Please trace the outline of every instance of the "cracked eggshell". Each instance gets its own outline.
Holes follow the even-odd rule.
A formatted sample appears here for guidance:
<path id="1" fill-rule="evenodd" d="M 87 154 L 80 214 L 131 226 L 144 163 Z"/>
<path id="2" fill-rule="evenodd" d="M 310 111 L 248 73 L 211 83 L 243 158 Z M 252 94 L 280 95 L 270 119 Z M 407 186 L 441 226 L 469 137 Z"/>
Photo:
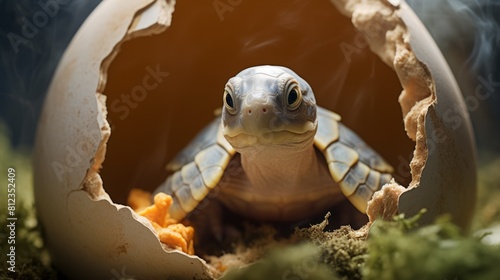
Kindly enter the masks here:
<path id="1" fill-rule="evenodd" d="M 120 42 L 135 37 L 158 33 L 168 27 L 173 9 L 173 2 L 147 0 L 129 1 L 106 0 L 102 2 L 90 16 L 73 39 L 62 59 L 55 75 L 45 102 L 38 128 L 34 154 L 35 192 L 38 217 L 43 226 L 46 245 L 50 252 L 53 264 L 63 275 L 72 279 L 116 279 L 124 277 L 138 277 L 142 279 L 165 279 L 168 275 L 180 279 L 211 279 L 205 263 L 201 259 L 178 252 L 164 249 L 156 236 L 152 227 L 147 220 L 135 214 L 130 208 L 113 202 L 103 188 L 103 183 L 98 173 L 105 156 L 106 146 L 110 131 L 106 118 L 105 98 L 101 93 L 105 77 L 100 75 L 106 71 L 106 64 L 115 54 Z"/>
<path id="2" fill-rule="evenodd" d="M 387 188 L 374 197 L 368 208 L 369 215 L 372 220 L 396 204 L 399 212 L 415 216 L 423 207 L 429 211 L 418 221 L 423 225 L 431 223 L 440 215 L 449 214 L 453 222 L 466 231 L 469 229 L 476 200 L 476 159 L 472 125 L 461 92 L 449 67 L 436 44 L 422 23 L 406 3 L 398 0 L 384 1 L 338 0 L 333 1 L 342 13 L 350 17 L 354 25 L 364 36 L 373 51 L 389 66 L 395 70 L 403 88 L 399 98 L 407 134 L 416 144 L 410 165 L 412 180 L 406 190 L 395 184 L 386 185 Z M 401 193 L 389 200 L 383 192 Z M 403 161 L 395 169 L 405 168 Z"/>
<path id="3" fill-rule="evenodd" d="M 400 15 L 407 27 L 410 34 L 409 42 L 417 58 L 424 63 L 432 76 L 435 98 L 429 106 L 424 118 L 423 127 L 418 130 L 422 138 L 417 138 L 417 150 L 427 148 L 425 164 L 421 171 L 419 183 L 402 194 L 399 200 L 399 212 L 415 215 L 422 208 L 426 208 L 430 211 L 423 216 L 420 222 L 426 224 L 432 223 L 437 216 L 444 214 L 450 214 L 454 222 L 466 231 L 470 228 L 476 201 L 477 175 L 476 154 L 473 129 L 471 123 L 468 110 L 459 87 L 448 65 L 433 39 L 424 26 L 407 4 L 402 1 L 400 5 Z"/>

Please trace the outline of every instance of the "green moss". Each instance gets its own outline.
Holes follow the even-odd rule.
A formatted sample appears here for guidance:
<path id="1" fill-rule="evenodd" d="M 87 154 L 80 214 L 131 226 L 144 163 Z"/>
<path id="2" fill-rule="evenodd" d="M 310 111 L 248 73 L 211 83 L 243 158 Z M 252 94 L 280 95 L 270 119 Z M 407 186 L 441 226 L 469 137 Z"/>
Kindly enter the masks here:
<path id="1" fill-rule="evenodd" d="M 499 205 L 500 197 L 500 158 L 494 158 L 481 163 L 478 172 L 478 197 L 476 206 L 475 217 L 473 224 L 473 228 L 476 230 L 491 226 L 496 223 L 500 223 L 500 209 Z"/>
<path id="2" fill-rule="evenodd" d="M 365 261 L 367 254 L 366 231 L 363 229 L 355 231 L 348 226 L 341 227 L 340 229 L 330 232 L 324 231 L 328 223 L 329 214 L 322 223 L 303 229 L 298 229 L 296 233 L 300 239 L 307 240 L 320 248 L 320 260 L 325 263 L 335 271 L 340 278 L 347 279 L 361 279 L 361 268 Z"/>
<path id="3" fill-rule="evenodd" d="M 248 280 L 277 279 L 296 280 L 303 279 L 328 280 L 339 279 L 330 268 L 324 263 L 320 261 L 321 252 L 317 247 L 311 244 L 301 244 L 271 251 L 268 256 L 254 264 L 238 269 L 234 269 L 221 278 L 224 280 Z"/>
<path id="4" fill-rule="evenodd" d="M 482 242 L 480 238 L 464 236 L 456 226 L 451 223 L 449 217 L 441 217 L 433 225 L 417 227 L 419 217 L 426 214 L 424 210 L 418 215 L 407 219 L 402 215 L 395 217 L 393 221 L 376 221 L 370 228 L 367 239 L 363 230 L 355 231 L 347 227 L 331 232 L 324 231 L 327 222 L 297 231 L 297 236 L 307 244 L 293 245 L 273 252 L 257 264 L 229 273 L 224 279 L 384 279 L 497 279 L 500 274 L 500 247 L 488 245 Z M 317 268 L 317 270 L 309 269 L 306 274 L 295 273 L 293 269 L 297 269 L 302 267 Z"/>
<path id="5" fill-rule="evenodd" d="M 56 279 L 56 273 L 50 268 L 48 255 L 43 248 L 43 243 L 40 232 L 40 228 L 37 222 L 34 204 L 33 185 L 32 170 L 29 152 L 20 150 L 13 150 L 10 146 L 6 134 L 6 130 L 2 123 L 0 123 L 0 153 L 2 157 L 0 164 L 0 179 L 4 181 L 0 183 L 2 186 L 0 189 L 0 199 L 3 200 L 0 204 L 0 263 L 0 279 Z M 11 234 L 7 226 L 12 221 L 7 219 L 8 208 L 7 197 L 7 178 L 8 168 L 13 168 L 15 171 L 15 182 L 15 217 L 15 244 L 9 244 L 6 238 Z M 10 251 L 10 246 L 15 246 L 15 273 L 8 271 L 7 255 Z"/>
<path id="6" fill-rule="evenodd" d="M 0 279 L 57 279 L 57 273 L 50 267 L 48 254 L 43 248 L 43 242 L 40 235 L 40 229 L 31 219 L 33 208 L 22 206 L 16 210 L 17 217 L 16 226 L 15 253 L 15 272 L 13 273 L 7 270 L 8 266 L 5 254 L 10 250 L 10 245 L 2 241 L 0 250 L 2 253 L 2 268 L 0 274 Z M 0 216 L 0 227 L 3 229 L 7 228 L 7 219 L 4 211 Z"/>
<path id="7" fill-rule="evenodd" d="M 401 216 L 397 216 L 394 222 L 377 221 L 370 230 L 368 242 L 369 254 L 363 269 L 363 279 L 497 279 L 500 274 L 500 248 L 485 244 L 478 238 L 461 236 L 459 229 L 445 217 L 438 219 L 435 224 L 416 229 L 411 229 L 414 222 L 410 223 Z"/>

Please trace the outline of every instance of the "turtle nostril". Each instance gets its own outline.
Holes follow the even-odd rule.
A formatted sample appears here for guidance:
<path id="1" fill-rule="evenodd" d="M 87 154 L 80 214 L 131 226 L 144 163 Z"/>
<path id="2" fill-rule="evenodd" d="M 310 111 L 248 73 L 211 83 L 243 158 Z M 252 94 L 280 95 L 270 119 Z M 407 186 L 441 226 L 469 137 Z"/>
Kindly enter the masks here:
<path id="1" fill-rule="evenodd" d="M 250 108 L 248 111 L 248 114 L 252 114 L 252 110 Z"/>
<path id="2" fill-rule="evenodd" d="M 265 109 L 264 107 L 262 110 L 263 113 L 266 113 L 267 111 L 266 107 Z"/>

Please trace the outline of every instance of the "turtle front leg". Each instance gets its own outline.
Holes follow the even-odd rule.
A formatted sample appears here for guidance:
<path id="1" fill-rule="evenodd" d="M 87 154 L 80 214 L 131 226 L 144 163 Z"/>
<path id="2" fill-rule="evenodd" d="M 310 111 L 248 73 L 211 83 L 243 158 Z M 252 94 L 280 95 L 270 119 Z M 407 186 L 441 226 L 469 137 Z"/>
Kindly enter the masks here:
<path id="1" fill-rule="evenodd" d="M 200 202 L 200 203 L 195 210 L 190 213 L 185 217 L 185 221 L 196 229 L 195 246 L 197 252 L 201 254 L 217 255 L 225 251 L 232 251 L 233 245 L 242 239 L 242 230 L 237 228 L 232 220 L 234 216 L 217 198 L 207 198 Z"/>

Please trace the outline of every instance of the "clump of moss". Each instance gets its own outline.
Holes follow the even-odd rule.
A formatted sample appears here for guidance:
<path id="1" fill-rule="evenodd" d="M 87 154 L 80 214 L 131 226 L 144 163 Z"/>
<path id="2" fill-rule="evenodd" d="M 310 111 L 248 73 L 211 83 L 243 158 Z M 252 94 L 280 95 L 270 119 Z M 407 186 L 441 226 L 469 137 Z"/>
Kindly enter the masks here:
<path id="1" fill-rule="evenodd" d="M 228 239 L 233 238 L 232 243 L 227 246 L 225 251 L 221 254 L 217 255 L 202 252 L 201 256 L 206 260 L 212 271 L 212 273 L 216 278 L 221 276 L 226 271 L 244 266 L 248 264 L 253 263 L 267 255 L 271 251 L 281 248 L 291 242 L 289 240 L 277 237 L 277 232 L 275 228 L 269 225 L 259 225 L 259 226 L 247 223 L 245 223 L 242 225 L 244 229 L 240 234 L 233 232 L 236 236 L 228 237 Z"/>
<path id="2" fill-rule="evenodd" d="M 330 280 L 339 279 L 331 269 L 325 263 L 320 261 L 320 251 L 317 246 L 310 244 L 300 244 L 272 251 L 263 259 L 251 265 L 238 269 L 233 269 L 220 279 L 227 280 L 249 280 L 272 279 L 303 279 Z"/>
<path id="3" fill-rule="evenodd" d="M 482 229 L 491 226 L 496 223 L 500 223 L 500 208 L 498 205 L 498 201 L 500 201 L 500 173 L 498 172 L 500 169 L 500 158 L 494 158 L 481 163 L 478 172 L 478 197 L 476 205 L 476 210 L 473 228 L 478 229 Z"/>
<path id="4" fill-rule="evenodd" d="M 32 214 L 34 210 L 32 206 L 22 205 L 16 209 L 16 227 L 15 250 L 15 273 L 8 270 L 10 266 L 4 258 L 7 256 L 5 252 L 9 252 L 11 245 L 6 242 L 2 242 L 0 249 L 2 253 L 2 268 L 0 274 L 0 279 L 57 279 L 57 274 L 50 266 L 49 258 L 47 253 L 43 248 L 43 242 L 40 233 L 40 229 L 35 220 L 33 220 Z M 8 221 L 4 211 L 0 216 L 0 227 L 3 229 L 7 228 Z"/>
<path id="5" fill-rule="evenodd" d="M 266 275 L 265 279 L 361 279 L 361 268 L 367 255 L 367 246 L 366 242 L 367 232 L 366 228 L 355 231 L 347 225 L 331 232 L 325 231 L 330 215 L 328 213 L 323 222 L 306 228 L 296 229 L 294 234 L 290 237 L 278 237 L 275 230 L 270 230 L 266 227 L 247 226 L 240 241 L 242 246 L 236 246 L 234 253 L 226 254 L 221 257 L 205 257 L 214 268 L 219 271 L 231 270 L 223 279 L 260 279 Z M 257 261 L 246 269 L 238 269 L 240 266 Z"/>
<path id="6" fill-rule="evenodd" d="M 56 279 L 57 275 L 55 271 L 51 268 L 49 258 L 47 253 L 43 248 L 43 242 L 35 213 L 31 162 L 28 151 L 14 150 L 9 144 L 4 125 L 0 122 L 0 153 L 2 157 L 0 164 L 0 172 L 7 172 L 8 168 L 13 168 L 15 171 L 15 200 L 15 226 L 16 231 L 15 240 L 15 244 L 8 244 L 7 237 L 11 234 L 7 226 L 11 221 L 7 219 L 8 208 L 7 199 L 7 186 L 0 188 L 0 199 L 3 200 L 0 204 L 0 273 L 0 279 Z M 7 255 L 10 251 L 10 246 L 15 246 L 15 273 L 8 270 L 10 266 L 7 262 Z M 7 176 L 0 176 L 6 180 L 1 184 L 7 184 Z"/>
<path id="7" fill-rule="evenodd" d="M 445 216 L 438 219 L 434 224 L 418 228 L 418 219 L 426 213 L 423 209 L 418 215 L 408 218 L 398 214 L 392 221 L 375 220 L 367 234 L 367 229 L 353 230 L 347 226 L 331 232 L 324 231 L 327 221 L 296 231 L 296 236 L 304 242 L 297 245 L 288 245 L 282 249 L 274 249 L 270 254 L 253 265 L 229 273 L 223 279 L 373 279 L 496 279 L 500 273 L 500 247 L 485 244 L 481 238 L 466 236 Z"/>
<path id="8" fill-rule="evenodd" d="M 230 262 L 223 257 L 217 261 L 234 268 L 221 279 L 361 279 L 361 268 L 366 258 L 367 250 L 366 238 L 367 234 L 366 227 L 357 231 L 346 225 L 334 231 L 325 231 L 330 214 L 327 214 L 323 222 L 303 229 L 296 229 L 292 237 L 285 239 L 273 239 L 271 243 L 267 242 L 261 242 L 262 237 L 255 239 L 251 238 L 252 242 L 247 243 L 243 252 L 238 252 L 228 258 L 238 260 L 247 255 L 245 252 L 251 252 L 254 257 L 256 249 L 259 254 L 259 261 L 243 269 L 234 269 L 239 266 L 228 265 Z M 250 233 L 260 232 L 261 231 L 249 230 Z M 217 264 L 211 260 L 212 265 Z M 255 234 L 248 235 L 255 236 Z"/>
<path id="9" fill-rule="evenodd" d="M 297 229 L 296 233 L 299 238 L 311 242 L 319 247 L 321 253 L 320 257 L 321 261 L 329 265 L 336 273 L 340 278 L 351 279 L 362 279 L 361 270 L 367 256 L 367 242 L 366 244 L 367 232 L 366 227 L 359 230 L 354 230 L 349 226 L 344 226 L 339 229 L 330 232 L 325 231 L 330 214 L 327 214 L 323 222 L 305 229 Z"/>
<path id="10" fill-rule="evenodd" d="M 415 229 L 414 228 L 419 215 L 411 219 L 404 219 L 404 215 L 398 215 L 393 222 L 381 221 L 376 221 L 372 226 L 369 233 L 368 246 L 369 254 L 362 271 L 363 279 L 496 279 L 500 273 L 500 248 L 484 244 L 479 238 L 467 237 L 461 235 L 459 228 L 452 224 L 448 217 L 442 217 L 435 222 L 435 224 Z"/>

